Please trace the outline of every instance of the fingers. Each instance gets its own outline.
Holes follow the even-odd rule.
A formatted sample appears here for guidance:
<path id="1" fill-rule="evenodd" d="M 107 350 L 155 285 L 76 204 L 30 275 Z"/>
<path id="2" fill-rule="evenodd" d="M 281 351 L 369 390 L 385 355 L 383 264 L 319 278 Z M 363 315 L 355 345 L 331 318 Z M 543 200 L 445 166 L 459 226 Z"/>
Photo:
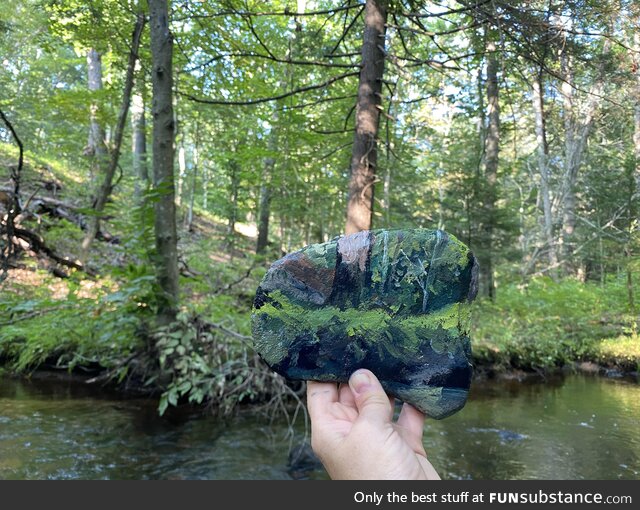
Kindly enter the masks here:
<path id="1" fill-rule="evenodd" d="M 396 424 L 398 432 L 412 449 L 416 453 L 420 455 L 426 455 L 423 443 L 424 414 L 408 404 L 404 402 L 400 415 Z"/>
<path id="2" fill-rule="evenodd" d="M 391 422 L 393 410 L 388 397 L 377 378 L 371 371 L 364 369 L 360 369 L 353 373 L 349 381 L 349 385 L 354 394 L 356 406 L 358 410 L 360 417 L 369 420 L 376 422 Z"/>
<path id="3" fill-rule="evenodd" d="M 330 405 L 338 401 L 338 389 L 336 383 L 323 383 L 312 381 L 307 381 L 307 407 L 312 421 L 316 420 L 327 414 Z"/>
<path id="4" fill-rule="evenodd" d="M 431 463 L 426 458 L 419 455 L 417 458 L 419 463 L 425 474 L 427 480 L 439 480 L 441 479 L 437 472 Z"/>
<path id="5" fill-rule="evenodd" d="M 355 410 L 357 409 L 355 401 L 355 397 L 349 385 L 341 383 L 339 386 L 339 402 L 344 405 Z"/>
<path id="6" fill-rule="evenodd" d="M 424 414 L 419 411 L 409 404 L 404 403 L 397 422 L 397 425 L 403 428 L 409 436 L 422 440 L 425 418 Z"/>

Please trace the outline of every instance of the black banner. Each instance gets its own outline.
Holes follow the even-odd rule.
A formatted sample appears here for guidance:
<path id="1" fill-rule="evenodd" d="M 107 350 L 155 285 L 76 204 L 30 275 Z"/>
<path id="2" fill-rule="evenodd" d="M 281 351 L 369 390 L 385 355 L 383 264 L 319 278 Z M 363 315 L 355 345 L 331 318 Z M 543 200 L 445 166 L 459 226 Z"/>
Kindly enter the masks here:
<path id="1" fill-rule="evenodd" d="M 67 508 L 106 508 L 115 509 L 136 507 L 142 508 L 179 510 L 197 508 L 264 508 L 276 510 L 299 510 L 316 509 L 331 510 L 354 509 L 367 510 L 401 508 L 455 509 L 512 508 L 585 508 L 608 507 L 637 508 L 640 501 L 640 482 L 631 481 L 475 481 L 416 482 L 358 481 L 345 482 L 333 481 L 177 481 L 45 482 L 47 487 L 26 489 L 25 483 L 36 484 L 43 482 L 0 482 L 2 502 L 20 501 L 19 508 L 48 507 L 55 501 Z"/>

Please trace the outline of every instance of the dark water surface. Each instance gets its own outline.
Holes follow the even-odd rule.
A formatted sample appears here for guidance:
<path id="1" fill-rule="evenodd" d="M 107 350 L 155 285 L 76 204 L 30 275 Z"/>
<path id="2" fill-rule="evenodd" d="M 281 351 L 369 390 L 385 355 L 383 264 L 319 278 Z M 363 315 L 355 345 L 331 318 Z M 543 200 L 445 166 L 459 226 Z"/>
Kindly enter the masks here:
<path id="1" fill-rule="evenodd" d="M 198 478 L 215 479 L 285 479 L 293 477 L 327 478 L 322 469 L 294 471 L 287 466 L 289 439 L 285 422 L 270 423 L 265 416 L 246 413 L 225 423 L 211 416 L 176 414 L 168 418 L 158 418 L 154 400 L 120 398 L 116 395 L 103 395 L 74 383 L 20 381 L 0 377 L 0 479 L 96 479 Z M 640 387 L 637 383 L 574 375 L 535 383 L 501 382 L 473 383 L 470 403 L 459 413 L 443 421 L 428 420 L 425 430 L 425 446 L 432 462 L 443 478 L 533 479 L 640 479 Z M 303 438 L 305 429 L 303 420 L 297 420 L 295 442 Z"/>

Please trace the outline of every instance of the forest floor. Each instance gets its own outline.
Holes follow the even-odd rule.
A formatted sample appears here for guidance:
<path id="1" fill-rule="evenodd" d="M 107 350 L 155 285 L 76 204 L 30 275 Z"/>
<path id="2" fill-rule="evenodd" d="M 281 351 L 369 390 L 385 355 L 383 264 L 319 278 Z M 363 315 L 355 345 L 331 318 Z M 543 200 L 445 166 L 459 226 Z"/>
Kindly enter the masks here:
<path id="1" fill-rule="evenodd" d="M 132 184 L 124 177 L 107 211 L 112 217 L 102 224 L 110 242 L 96 241 L 87 263 L 90 273 L 59 267 L 46 257 L 25 250 L 0 284 L 0 365 L 15 373 L 29 373 L 37 369 L 62 369 L 83 374 L 99 382 L 108 379 L 156 388 L 162 393 L 161 410 L 183 398 L 196 403 L 214 399 L 227 402 L 259 400 L 284 387 L 260 363 L 250 345 L 250 316 L 253 294 L 269 264 L 253 255 L 254 238 L 252 224 L 238 224 L 232 237 L 222 221 L 198 209 L 190 229 L 185 228 L 186 209 L 179 208 L 181 291 L 181 312 L 177 326 L 157 333 L 152 327 L 154 284 L 153 269 L 148 255 L 153 246 L 152 227 L 146 207 L 131 206 Z M 496 303 L 480 300 L 474 305 L 472 340 L 474 362 L 482 375 L 520 371 L 532 373 L 567 367 L 611 374 L 637 372 L 640 366 L 640 336 L 636 327 L 637 317 L 629 309 L 624 278 L 624 274 L 602 283 L 567 279 L 557 282 L 545 277 L 499 285 Z M 37 233 L 53 251 L 70 260 L 77 260 L 83 235 L 82 226 L 74 219 L 85 214 L 89 196 L 81 173 L 49 159 L 28 154 L 23 177 L 23 196 L 61 201 L 73 214 L 68 220 L 44 210 L 23 219 L 23 226 Z M 7 167 L 16 159 L 12 149 L 0 143 L 0 167 Z M 210 364 L 221 367 L 212 379 Z M 10 184 L 0 180 L 0 188 Z M 281 255 L 272 252 L 271 260 Z"/>

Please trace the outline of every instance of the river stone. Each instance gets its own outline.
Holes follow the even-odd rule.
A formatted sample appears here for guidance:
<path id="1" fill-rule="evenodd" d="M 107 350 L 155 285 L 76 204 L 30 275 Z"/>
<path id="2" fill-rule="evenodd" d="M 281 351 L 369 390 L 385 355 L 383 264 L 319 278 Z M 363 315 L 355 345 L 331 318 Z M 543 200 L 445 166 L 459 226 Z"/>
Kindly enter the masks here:
<path id="1" fill-rule="evenodd" d="M 336 238 L 326 243 L 310 245 L 273 263 L 257 290 L 252 317 L 254 345 L 258 353 L 271 368 L 288 379 L 343 382 L 358 368 L 368 368 L 376 374 L 387 392 L 434 418 L 444 418 L 461 409 L 466 401 L 472 375 L 469 330 L 470 303 L 476 295 L 478 266 L 475 258 L 467 247 L 453 236 L 440 230 L 415 229 L 366 231 Z"/>

